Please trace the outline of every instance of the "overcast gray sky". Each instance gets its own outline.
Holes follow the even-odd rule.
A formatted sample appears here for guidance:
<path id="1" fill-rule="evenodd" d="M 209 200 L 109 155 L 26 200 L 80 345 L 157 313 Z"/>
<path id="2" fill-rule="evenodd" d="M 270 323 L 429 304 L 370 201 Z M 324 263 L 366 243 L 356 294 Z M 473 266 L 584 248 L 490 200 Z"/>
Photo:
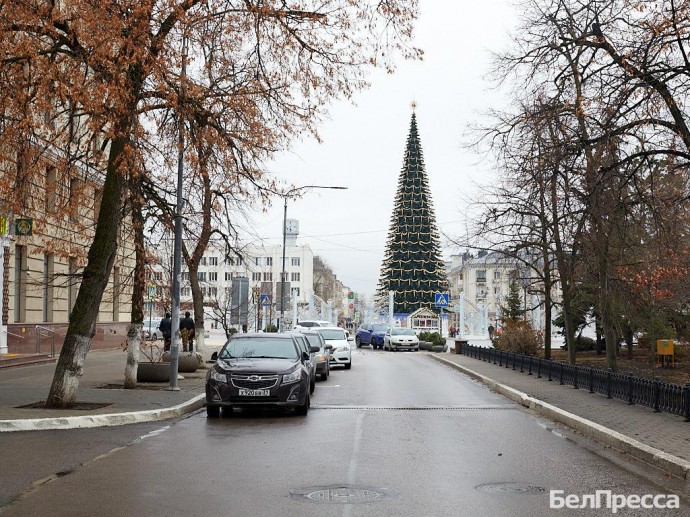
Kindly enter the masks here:
<path id="1" fill-rule="evenodd" d="M 475 183 L 485 183 L 492 173 L 487 162 L 461 145 L 470 123 L 476 122 L 489 107 L 502 105 L 502 97 L 484 77 L 490 64 L 490 50 L 499 50 L 507 46 L 507 34 L 516 22 L 515 7 L 506 0 L 420 0 L 421 13 L 416 32 L 416 44 L 425 51 L 423 62 L 400 62 L 396 74 L 377 73 L 371 77 L 372 88 L 355 95 L 355 105 L 345 102 L 332 105 L 329 119 L 321 127 L 322 144 L 310 140 L 294 144 L 293 153 L 283 155 L 269 168 L 298 186 L 311 184 L 347 186 L 349 190 L 313 190 L 301 199 L 288 202 L 288 218 L 299 219 L 300 226 L 299 244 L 309 244 L 316 255 L 322 256 L 345 285 L 358 292 L 373 294 L 378 281 L 398 179 L 402 166 L 411 113 L 411 102 L 416 101 L 417 122 L 437 221 L 440 231 L 452 235 L 461 234 L 466 206 L 462 198 L 472 193 Z M 270 244 L 282 243 L 283 202 L 277 199 L 268 213 L 255 217 L 256 231 Z M 448 258 L 452 249 L 443 242 L 443 256 Z"/>

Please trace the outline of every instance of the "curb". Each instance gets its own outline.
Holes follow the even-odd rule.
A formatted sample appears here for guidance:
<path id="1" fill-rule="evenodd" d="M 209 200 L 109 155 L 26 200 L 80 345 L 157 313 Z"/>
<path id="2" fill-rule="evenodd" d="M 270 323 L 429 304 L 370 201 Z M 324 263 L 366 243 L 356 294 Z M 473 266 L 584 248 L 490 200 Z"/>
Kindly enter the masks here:
<path id="1" fill-rule="evenodd" d="M 449 366 L 481 382 L 494 391 L 522 405 L 535 411 L 541 415 L 576 430 L 589 437 L 619 450 L 658 468 L 684 479 L 690 479 L 690 462 L 682 459 L 640 442 L 627 436 L 535 398 L 447 359 L 433 355 L 433 359 Z"/>
<path id="2" fill-rule="evenodd" d="M 178 417 L 197 410 L 205 405 L 205 394 L 200 394 L 181 404 L 167 408 L 160 409 L 85 416 L 55 417 L 50 418 L 28 419 L 0 420 L 0 432 L 56 430 L 90 428 L 150 422 Z"/>

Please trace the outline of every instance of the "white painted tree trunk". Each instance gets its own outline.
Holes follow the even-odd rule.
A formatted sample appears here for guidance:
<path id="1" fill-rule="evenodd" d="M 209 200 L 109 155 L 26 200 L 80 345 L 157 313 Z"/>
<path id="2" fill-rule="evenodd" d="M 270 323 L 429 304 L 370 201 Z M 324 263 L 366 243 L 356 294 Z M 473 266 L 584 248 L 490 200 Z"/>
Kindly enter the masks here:
<path id="1" fill-rule="evenodd" d="M 127 361 L 126 365 L 124 387 L 127 389 L 134 389 L 137 385 L 137 373 L 139 357 L 139 352 L 141 343 L 142 327 L 142 323 L 134 324 L 134 323 L 129 326 L 127 337 Z"/>

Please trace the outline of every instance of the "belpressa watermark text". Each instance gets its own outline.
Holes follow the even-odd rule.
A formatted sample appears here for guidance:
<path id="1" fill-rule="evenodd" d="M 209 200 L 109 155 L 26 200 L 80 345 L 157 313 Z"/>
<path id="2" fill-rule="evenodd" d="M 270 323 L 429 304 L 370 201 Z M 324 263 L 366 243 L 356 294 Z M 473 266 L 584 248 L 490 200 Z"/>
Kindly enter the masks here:
<path id="1" fill-rule="evenodd" d="M 563 508 L 574 509 L 598 509 L 605 508 L 610 509 L 613 514 L 624 508 L 635 509 L 678 509 L 680 505 L 679 496 L 672 494 L 653 494 L 639 495 L 635 494 L 629 495 L 615 494 L 610 490 L 598 490 L 593 494 L 585 494 L 581 495 L 573 494 L 564 495 L 564 490 L 550 490 L 549 505 L 550 509 L 559 509 Z"/>

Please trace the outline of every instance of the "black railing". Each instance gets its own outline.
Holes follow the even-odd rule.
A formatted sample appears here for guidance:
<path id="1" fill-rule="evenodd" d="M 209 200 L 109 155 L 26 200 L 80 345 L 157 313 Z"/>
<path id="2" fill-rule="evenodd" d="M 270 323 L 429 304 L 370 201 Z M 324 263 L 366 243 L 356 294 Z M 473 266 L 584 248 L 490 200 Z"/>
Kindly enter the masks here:
<path id="1" fill-rule="evenodd" d="M 671 383 L 662 382 L 657 376 L 654 380 L 635 376 L 632 372 L 627 374 L 615 373 L 610 370 L 601 370 L 586 366 L 571 365 L 566 363 L 489 348 L 464 344 L 461 350 L 463 355 L 492 363 L 505 368 L 509 368 L 565 385 L 569 385 L 577 389 L 585 389 L 592 393 L 599 393 L 611 398 L 623 400 L 630 404 L 637 404 L 649 407 L 658 412 L 666 412 L 685 417 L 685 421 L 690 421 L 690 382 L 682 386 Z"/>

